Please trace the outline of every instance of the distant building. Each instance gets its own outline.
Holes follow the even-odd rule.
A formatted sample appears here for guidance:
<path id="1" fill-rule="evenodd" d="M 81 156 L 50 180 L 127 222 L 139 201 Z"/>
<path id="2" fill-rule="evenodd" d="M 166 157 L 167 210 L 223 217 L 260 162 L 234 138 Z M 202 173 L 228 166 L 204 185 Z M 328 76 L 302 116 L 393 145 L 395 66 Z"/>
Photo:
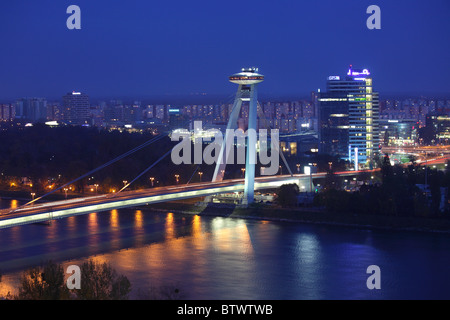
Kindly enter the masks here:
<path id="1" fill-rule="evenodd" d="M 0 107 L 0 121 L 9 121 L 14 120 L 15 116 L 15 105 L 11 104 L 1 104 Z"/>
<path id="2" fill-rule="evenodd" d="M 355 150 L 357 150 L 358 164 L 369 164 L 373 157 L 379 150 L 380 143 L 379 138 L 379 100 L 377 92 L 373 92 L 372 81 L 369 70 L 365 69 L 353 69 L 351 65 L 345 77 L 335 76 L 328 77 L 327 86 L 327 91 L 319 94 L 318 103 L 319 101 L 319 152 L 337 155 L 351 160 L 355 158 Z"/>
<path id="3" fill-rule="evenodd" d="M 90 107 L 89 96 L 83 93 L 74 91 L 63 96 L 62 113 L 63 120 L 69 124 L 80 125 L 87 123 L 89 123 L 89 111 Z"/>
<path id="4" fill-rule="evenodd" d="M 15 117 L 20 120 L 24 122 L 45 122 L 47 119 L 47 102 L 45 98 L 21 98 L 16 101 L 16 105 L 15 110 L 16 110 Z"/>
<path id="5" fill-rule="evenodd" d="M 172 107 L 168 110 L 169 116 L 169 129 L 171 130 L 180 129 L 184 129 L 189 128 L 189 124 L 187 121 L 187 117 L 183 115 L 180 109 L 178 108 Z"/>
<path id="6" fill-rule="evenodd" d="M 437 112 L 426 115 L 426 128 L 427 136 L 424 141 L 431 144 L 449 144 L 450 140 L 450 116 L 446 113 L 435 113 Z"/>
<path id="7" fill-rule="evenodd" d="M 143 115 L 143 110 L 142 110 L 140 102 L 136 101 L 135 101 L 133 105 L 126 105 L 124 106 L 123 119 L 124 122 L 134 124 L 139 122 L 142 121 Z"/>
<path id="8" fill-rule="evenodd" d="M 392 119 L 384 120 L 386 119 L 380 119 L 380 136 L 382 141 L 384 145 L 389 146 L 404 146 L 413 145 L 417 142 L 418 126 L 418 121 L 411 119 L 402 119 L 398 120 Z"/>

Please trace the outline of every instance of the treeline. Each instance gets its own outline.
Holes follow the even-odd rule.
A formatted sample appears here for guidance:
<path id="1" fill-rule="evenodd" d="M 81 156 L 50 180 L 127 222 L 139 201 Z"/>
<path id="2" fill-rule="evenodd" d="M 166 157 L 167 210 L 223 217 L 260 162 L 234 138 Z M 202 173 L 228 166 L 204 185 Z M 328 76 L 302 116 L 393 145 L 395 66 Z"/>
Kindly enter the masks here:
<path id="1" fill-rule="evenodd" d="M 28 178 L 32 183 L 32 188 L 26 187 L 26 191 L 32 191 L 39 195 L 48 191 L 47 186 L 53 183 L 53 189 L 77 178 L 156 137 L 149 132 L 135 133 L 112 131 L 95 127 L 76 127 L 72 126 L 52 127 L 42 124 L 36 124 L 31 127 L 10 127 L 6 130 L 0 131 L 0 190 L 17 190 L 21 188 L 22 178 Z M 178 143 L 165 136 L 148 146 L 104 168 L 74 184 L 75 192 L 84 193 L 86 186 L 98 184 L 98 192 L 109 192 L 113 189 L 117 190 L 124 186 L 124 181 L 131 181 Z M 215 166 L 204 164 L 188 164 L 174 165 L 169 155 L 144 174 L 129 187 L 130 189 L 145 188 L 176 184 L 178 179 L 179 184 L 211 180 Z M 314 163 L 318 171 L 326 170 L 332 161 L 334 170 L 345 170 L 345 163 L 334 157 L 316 154 L 302 157 L 286 155 L 286 159 L 293 173 L 303 173 L 303 166 Z M 243 164 L 231 164 L 226 167 L 225 178 L 230 179 L 243 177 Z M 281 158 L 279 175 L 289 173 Z M 261 172 L 258 164 L 256 170 L 257 175 Z"/>
<path id="2" fill-rule="evenodd" d="M 156 138 L 150 133 L 135 133 L 112 131 L 97 128 L 75 127 L 49 127 L 45 125 L 37 124 L 32 127 L 16 127 L 0 132 L 0 168 L 2 188 L 9 187 L 11 179 L 25 177 L 32 181 L 33 189 L 38 192 L 43 192 L 50 179 L 56 187 L 78 178 L 86 173 L 103 165 L 150 140 Z M 75 184 L 76 192 L 83 192 L 86 185 L 99 184 L 99 191 L 109 192 L 110 188 L 119 188 L 124 185 L 123 181 L 130 182 L 175 145 L 168 136 L 158 140 L 146 147 L 96 172 L 90 177 L 86 177 Z M 185 179 L 194 172 L 193 166 L 176 166 L 171 164 L 170 156 L 162 161 L 133 184 L 131 188 L 149 187 L 151 184 L 150 177 L 154 178 L 154 186 L 158 186 L 175 183 L 174 174 L 179 174 L 181 179 Z"/>
<path id="3" fill-rule="evenodd" d="M 441 170 L 413 165 L 406 166 L 398 165 L 391 166 L 389 159 L 386 155 L 382 163 L 380 172 L 371 177 L 366 177 L 364 184 L 360 186 L 358 191 L 349 192 L 342 189 L 342 179 L 330 172 L 325 180 L 324 189 L 315 196 L 314 205 L 321 206 L 332 212 L 355 214 L 366 214 L 390 216 L 417 217 L 449 217 L 448 194 L 448 189 L 450 185 L 450 169 Z"/>

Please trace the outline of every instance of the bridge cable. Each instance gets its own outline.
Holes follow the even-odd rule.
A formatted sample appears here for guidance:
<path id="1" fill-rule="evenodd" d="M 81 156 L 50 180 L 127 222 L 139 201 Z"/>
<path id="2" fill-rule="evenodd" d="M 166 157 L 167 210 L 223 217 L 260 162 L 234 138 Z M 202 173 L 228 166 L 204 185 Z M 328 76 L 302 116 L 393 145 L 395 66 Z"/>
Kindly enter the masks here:
<path id="1" fill-rule="evenodd" d="M 146 169 L 142 172 L 130 182 L 126 184 L 123 188 L 119 190 L 116 194 L 119 193 L 125 189 L 135 181 L 141 177 L 141 176 L 147 172 L 162 160 L 168 155 L 172 152 L 172 149 L 171 149 L 168 151 L 156 161 L 152 164 Z M 114 198 L 114 195 L 113 196 Z"/>
<path id="2" fill-rule="evenodd" d="M 71 184 L 92 174 L 112 164 L 141 149 L 167 136 L 165 135 L 159 135 L 149 140 L 137 147 L 115 158 L 104 164 L 73 180 L 51 191 L 46 194 L 31 201 L 10 211 L 9 214 L 19 209 L 29 205 L 55 192 Z"/>
<path id="3" fill-rule="evenodd" d="M 172 149 L 165 154 L 157 160 L 140 174 L 134 179 L 129 183 L 128 183 L 121 189 L 116 193 L 119 193 L 125 189 L 135 181 L 141 177 L 141 176 L 147 172 L 164 158 L 170 153 L 171 153 Z M 183 123 L 183 127 L 184 126 L 187 124 L 189 124 L 189 125 L 194 121 L 195 121 L 194 119 L 190 119 Z"/>
<path id="4" fill-rule="evenodd" d="M 190 183 L 193 177 L 197 171 L 199 169 L 200 165 L 197 165 L 196 169 L 194 171 L 189 180 L 186 184 L 186 185 Z"/>
<path id="5" fill-rule="evenodd" d="M 260 119 L 262 119 L 264 120 L 263 124 L 264 122 L 266 129 L 272 129 L 262 110 L 262 108 L 258 101 L 257 103 L 257 110 L 259 114 Z M 282 148 L 277 148 L 279 149 L 279 153 L 283 161 L 289 172 L 292 177 L 293 175 L 293 174 L 281 149 Z M 259 109 L 258 107 L 259 105 L 260 107 Z"/>

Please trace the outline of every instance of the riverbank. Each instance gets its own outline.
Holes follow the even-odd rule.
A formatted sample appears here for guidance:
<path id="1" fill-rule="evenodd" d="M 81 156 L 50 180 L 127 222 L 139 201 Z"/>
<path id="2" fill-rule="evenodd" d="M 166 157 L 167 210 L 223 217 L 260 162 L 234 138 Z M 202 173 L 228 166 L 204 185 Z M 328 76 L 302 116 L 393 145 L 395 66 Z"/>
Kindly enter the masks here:
<path id="1" fill-rule="evenodd" d="M 440 219 L 409 217 L 398 217 L 375 215 L 362 215 L 335 213 L 317 208 L 282 208 L 276 205 L 256 204 L 247 208 L 234 205 L 209 203 L 185 203 L 181 201 L 154 204 L 146 206 L 144 210 L 163 211 L 170 211 L 175 213 L 188 214 L 193 214 L 202 216 L 217 216 L 235 218 L 252 219 L 276 221 L 330 225 L 371 229 L 377 229 L 407 231 L 428 232 L 450 233 L 450 219 Z"/>

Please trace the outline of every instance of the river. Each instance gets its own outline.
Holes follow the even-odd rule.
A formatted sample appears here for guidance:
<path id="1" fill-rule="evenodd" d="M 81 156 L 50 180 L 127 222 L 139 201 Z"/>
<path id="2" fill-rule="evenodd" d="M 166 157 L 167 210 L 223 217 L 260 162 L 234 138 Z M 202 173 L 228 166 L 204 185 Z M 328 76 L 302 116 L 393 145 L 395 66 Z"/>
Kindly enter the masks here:
<path id="1" fill-rule="evenodd" d="M 54 221 L 48 225 L 29 225 L 0 230 L 0 270 L 3 275 L 0 285 L 0 295 L 16 291 L 22 271 L 47 260 L 62 262 L 65 267 L 74 264 L 79 265 L 89 259 L 110 263 L 118 273 L 128 276 L 133 288 L 131 299 L 137 299 L 150 287 L 158 288 L 162 286 L 177 287 L 185 299 L 204 299 L 211 300 L 224 299 L 281 300 L 314 299 L 450 299 L 450 234 L 371 230 L 334 226 L 177 214 L 170 212 L 154 212 L 141 208 L 88 214 Z M 380 267 L 380 289 L 368 289 L 366 282 L 369 276 L 367 269 L 371 264 Z M 17 201 L 2 199 L 0 205 L 4 208 L 18 205 Z"/>

